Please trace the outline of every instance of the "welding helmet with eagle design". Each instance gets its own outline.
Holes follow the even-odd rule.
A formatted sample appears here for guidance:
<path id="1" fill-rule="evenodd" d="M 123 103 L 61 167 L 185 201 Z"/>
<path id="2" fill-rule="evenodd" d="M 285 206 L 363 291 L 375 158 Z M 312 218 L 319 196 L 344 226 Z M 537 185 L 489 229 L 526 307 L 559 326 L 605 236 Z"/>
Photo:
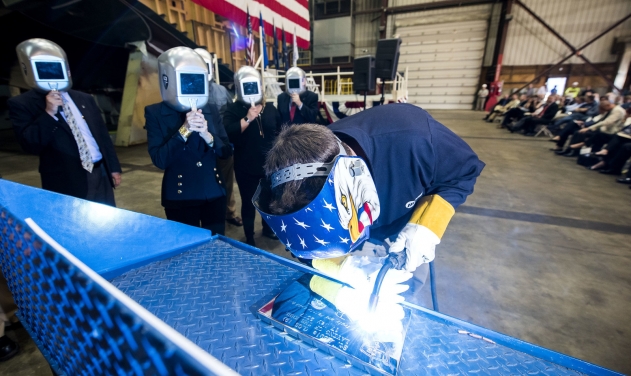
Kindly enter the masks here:
<path id="1" fill-rule="evenodd" d="M 58 45 L 52 41 L 40 38 L 33 38 L 22 42 L 16 46 L 16 50 L 22 73 L 27 84 L 30 88 L 46 91 L 54 90 L 65 91 L 69 90 L 72 86 L 72 82 L 67 57 L 63 49 Z"/>
<path id="2" fill-rule="evenodd" d="M 260 207 L 261 184 L 257 190 L 252 201 L 257 210 L 278 237 L 295 256 L 306 259 L 316 259 L 338 257 L 350 252 L 370 237 L 369 228 L 377 219 L 380 213 L 380 205 L 375 184 L 367 165 L 360 157 L 347 156 L 340 143 L 340 153 L 329 163 L 296 164 L 275 172 L 271 177 L 271 188 L 290 181 L 305 179 L 317 176 L 326 176 L 326 182 L 317 196 L 306 206 L 295 212 L 279 215 L 268 213 Z"/>
<path id="3" fill-rule="evenodd" d="M 181 112 L 189 112 L 193 107 L 201 108 L 207 104 L 209 98 L 208 85 L 208 69 L 206 63 L 199 54 L 192 49 L 187 47 L 176 47 L 168 50 L 161 54 L 158 59 L 158 66 L 160 81 L 160 91 L 163 101 L 170 107 L 176 111 Z"/>

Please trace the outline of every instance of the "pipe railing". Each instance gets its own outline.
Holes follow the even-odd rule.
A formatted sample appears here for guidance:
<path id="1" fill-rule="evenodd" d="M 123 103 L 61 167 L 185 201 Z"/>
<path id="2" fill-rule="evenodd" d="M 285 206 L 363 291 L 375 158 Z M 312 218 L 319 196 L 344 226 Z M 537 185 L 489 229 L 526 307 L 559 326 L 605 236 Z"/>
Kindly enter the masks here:
<path id="1" fill-rule="evenodd" d="M 324 73 L 316 73 L 310 72 L 306 73 L 307 78 L 311 78 L 315 84 L 315 90 L 311 90 L 320 95 L 320 101 L 324 101 L 327 95 L 325 87 L 326 78 L 334 77 L 337 84 L 335 93 L 330 95 L 343 95 L 343 85 L 342 78 L 350 77 L 354 76 L 352 71 L 347 72 L 341 71 L 339 65 L 336 72 Z M 402 97 L 407 97 L 407 91 L 408 87 L 407 83 L 408 71 L 407 66 L 403 75 L 398 72 L 396 74 L 395 80 L 389 81 L 385 81 L 385 84 L 392 84 L 391 96 L 394 101 Z M 286 78 L 284 74 L 280 74 L 272 75 L 268 74 L 266 78 L 282 79 Z M 313 89 L 313 83 L 311 89 Z"/>

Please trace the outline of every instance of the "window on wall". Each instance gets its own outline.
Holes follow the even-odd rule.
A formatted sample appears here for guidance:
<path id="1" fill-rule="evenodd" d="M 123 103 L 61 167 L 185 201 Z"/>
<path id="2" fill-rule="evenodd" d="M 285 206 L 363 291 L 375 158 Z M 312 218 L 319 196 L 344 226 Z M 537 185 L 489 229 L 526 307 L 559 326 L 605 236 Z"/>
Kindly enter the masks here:
<path id="1" fill-rule="evenodd" d="M 349 16 L 351 15 L 351 0 L 315 0 L 314 20 L 338 17 Z"/>

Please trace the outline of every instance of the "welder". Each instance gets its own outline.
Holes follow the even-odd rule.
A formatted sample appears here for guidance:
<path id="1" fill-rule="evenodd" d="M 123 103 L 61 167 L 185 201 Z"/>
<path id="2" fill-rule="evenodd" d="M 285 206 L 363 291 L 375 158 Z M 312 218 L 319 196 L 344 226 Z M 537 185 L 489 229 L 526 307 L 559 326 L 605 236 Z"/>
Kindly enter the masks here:
<path id="1" fill-rule="evenodd" d="M 312 289 L 332 303 L 342 306 L 367 300 L 386 255 L 399 253 L 398 269 L 389 270 L 383 282 L 380 295 L 384 298 L 384 310 L 390 309 L 385 305 L 400 303 L 407 287 L 402 284 L 413 274 L 409 291 L 405 293 L 405 299 L 418 304 L 421 290 L 428 273 L 428 263 L 435 258 L 435 251 L 456 209 L 471 193 L 484 164 L 464 141 L 420 108 L 409 104 L 391 104 L 372 108 L 341 120 L 327 127 L 311 124 L 294 125 L 281 131 L 267 157 L 265 167 L 267 179 L 263 179 L 253 200 L 258 210 L 279 238 L 296 257 L 311 260 L 313 267 L 353 287 L 353 291 L 322 278 L 313 278 L 310 283 Z M 353 310 L 355 306 L 342 308 Z"/>

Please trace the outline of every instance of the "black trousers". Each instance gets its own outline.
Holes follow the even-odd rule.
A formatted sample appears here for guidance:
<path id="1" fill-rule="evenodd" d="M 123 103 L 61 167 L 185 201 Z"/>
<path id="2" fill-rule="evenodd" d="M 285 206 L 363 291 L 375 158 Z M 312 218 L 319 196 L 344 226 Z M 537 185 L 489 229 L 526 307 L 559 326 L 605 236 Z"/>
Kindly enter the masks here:
<path id="1" fill-rule="evenodd" d="M 551 122 L 548 119 L 536 118 L 531 117 L 525 120 L 524 128 L 525 132 L 526 133 L 534 133 L 537 126 L 540 125 L 547 125 Z"/>
<path id="2" fill-rule="evenodd" d="M 580 129 L 581 129 L 579 125 L 574 122 L 571 122 L 565 126 L 561 131 L 559 134 L 560 140 L 556 143 L 557 147 L 563 147 L 565 144 L 568 138 L 574 134 L 574 133 Z"/>
<path id="3" fill-rule="evenodd" d="M 604 145 L 610 142 L 615 135 L 608 134 L 603 132 L 595 132 L 585 141 L 586 145 L 591 147 L 591 152 L 593 153 L 601 150 Z"/>
<path id="4" fill-rule="evenodd" d="M 88 173 L 87 180 L 88 186 L 86 200 L 87 200 L 116 207 L 113 189 L 108 176 L 107 175 L 107 171 L 105 167 L 102 163 L 97 162 L 98 165 L 94 167 L 92 172 Z"/>
<path id="5" fill-rule="evenodd" d="M 223 196 L 211 201 L 207 201 L 200 205 L 180 208 L 165 208 L 165 212 L 167 219 L 181 223 L 210 230 L 214 234 L 218 234 L 225 235 L 225 224 L 226 198 Z"/>
<path id="6" fill-rule="evenodd" d="M 575 132 L 572 136 L 570 140 L 570 145 L 582 142 L 586 142 L 592 138 L 593 138 L 596 132 L 590 130 L 588 131 L 583 133 L 577 132 Z"/>
<path id="7" fill-rule="evenodd" d="M 608 154 L 604 158 L 605 163 L 607 164 L 608 168 L 615 171 L 619 173 L 623 168 L 625 163 L 631 156 L 631 139 L 626 138 L 614 135 L 607 145 Z M 631 176 L 631 168 L 627 175 L 627 176 Z"/>
<path id="8" fill-rule="evenodd" d="M 505 113 L 504 118 L 502 122 L 502 126 L 506 126 L 511 122 L 514 120 L 518 120 L 522 118 L 524 116 L 525 112 L 518 108 L 515 108 L 511 109 Z"/>
<path id="9" fill-rule="evenodd" d="M 265 177 L 262 175 L 252 175 L 242 171 L 235 170 L 235 177 L 238 185 L 242 203 L 241 208 L 241 215 L 243 223 L 243 227 L 246 239 L 252 239 L 254 235 L 254 226 L 256 209 L 252 203 L 252 199 L 258 186 L 260 179 Z M 262 220 L 263 230 L 265 232 L 273 232 L 264 219 Z"/>

